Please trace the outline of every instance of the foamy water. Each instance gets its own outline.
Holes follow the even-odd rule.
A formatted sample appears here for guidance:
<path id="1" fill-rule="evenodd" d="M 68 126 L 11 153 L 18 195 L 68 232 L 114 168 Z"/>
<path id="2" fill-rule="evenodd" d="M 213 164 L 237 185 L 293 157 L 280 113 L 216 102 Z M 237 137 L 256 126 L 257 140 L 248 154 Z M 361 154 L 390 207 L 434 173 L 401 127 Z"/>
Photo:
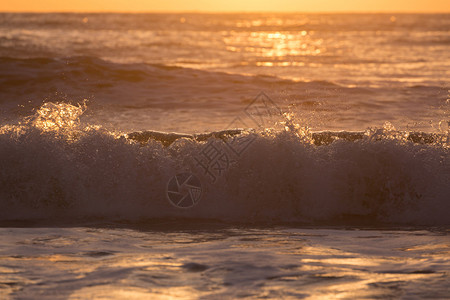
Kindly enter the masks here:
<path id="1" fill-rule="evenodd" d="M 139 297 L 168 298 L 330 298 L 444 298 L 448 296 L 448 230 L 450 210 L 450 104 L 449 87 L 450 53 L 450 15 L 366 14 L 353 15 L 309 14 L 0 14 L 0 220 L 3 245 L 0 256 L 0 297 L 28 299 L 36 298 L 67 299 Z"/>
<path id="2" fill-rule="evenodd" d="M 448 225 L 450 184 L 449 135 L 442 133 L 430 134 L 398 131 L 387 123 L 383 129 L 362 132 L 312 132 L 296 123 L 290 116 L 285 116 L 282 129 L 252 131 L 236 130 L 190 136 L 149 131 L 124 134 L 109 131 L 97 126 L 85 126 L 79 121 L 85 107 L 47 103 L 33 115 L 25 119 L 19 124 L 1 127 L 1 157 L 8 158 L 2 162 L 1 211 L 0 217 L 3 221 L 35 219 L 68 222 L 99 219 L 114 221 L 169 218 L 212 219 L 242 223 L 303 223 L 320 222 L 335 224 L 344 221 L 375 225 L 394 223 L 420 225 Z M 188 173 L 199 179 L 198 186 L 202 203 L 188 210 L 174 208 L 167 201 L 168 183 L 174 175 Z M 175 193 L 186 178 L 174 188 Z"/>

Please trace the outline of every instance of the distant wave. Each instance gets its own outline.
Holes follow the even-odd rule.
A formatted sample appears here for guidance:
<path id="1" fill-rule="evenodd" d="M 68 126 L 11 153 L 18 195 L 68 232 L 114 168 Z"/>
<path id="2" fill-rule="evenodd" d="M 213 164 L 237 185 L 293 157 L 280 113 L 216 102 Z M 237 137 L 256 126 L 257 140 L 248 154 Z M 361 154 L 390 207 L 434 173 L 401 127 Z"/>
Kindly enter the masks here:
<path id="1" fill-rule="evenodd" d="M 357 109 L 365 107 L 372 109 L 376 105 L 375 97 L 383 97 L 384 90 L 357 87 L 347 88 L 327 80 L 305 81 L 294 81 L 273 76 L 259 75 L 250 76 L 154 64 L 137 63 L 133 64 L 123 64 L 110 62 L 94 57 L 42 58 L 33 58 L 25 59 L 2 57 L 0 61 L 0 102 L 2 106 L 0 112 L 8 118 L 19 110 L 22 115 L 30 113 L 33 109 L 37 109 L 46 101 L 58 102 L 63 101 L 74 104 L 88 100 L 93 114 L 97 113 L 105 123 L 112 123 L 116 129 L 126 122 L 122 117 L 125 110 L 141 120 L 150 119 L 159 112 L 171 112 L 190 111 L 204 115 L 202 121 L 207 123 L 208 115 L 215 115 L 219 112 L 227 124 L 262 91 L 273 90 L 281 108 L 292 103 L 292 109 L 296 106 L 303 111 L 333 111 L 336 118 L 347 118 L 348 104 L 343 107 L 341 97 Z M 385 114 L 386 110 L 373 111 L 373 117 L 390 119 L 376 114 Z M 162 130 L 168 127 L 152 124 L 149 128 Z M 353 123 L 357 123 L 360 119 L 351 112 Z M 123 130 L 142 129 L 146 128 L 132 126 Z M 205 126 L 197 126 L 196 130 L 211 129 Z M 396 97 L 390 97 L 391 103 L 396 101 Z M 214 125 L 213 129 L 221 129 L 220 125 Z M 326 101 L 331 105 L 321 105 Z M 359 128 L 366 128 L 363 123 Z"/>
<path id="2" fill-rule="evenodd" d="M 39 87 L 44 90 L 50 86 L 54 88 L 67 86 L 78 87 L 83 87 L 100 92 L 102 89 L 121 82 L 134 84 L 163 82 L 173 86 L 190 84 L 195 86 L 200 80 L 211 85 L 211 90 L 226 91 L 226 87 L 218 90 L 217 83 L 222 83 L 227 87 L 240 84 L 244 84 L 251 88 L 255 86 L 260 88 L 266 86 L 281 86 L 293 83 L 298 89 L 339 89 L 354 92 L 367 91 L 367 88 L 353 88 L 347 89 L 343 86 L 329 80 L 319 80 L 297 81 L 266 74 L 256 75 L 247 75 L 213 71 L 209 71 L 171 65 L 140 63 L 116 63 L 92 56 L 74 56 L 72 57 L 38 57 L 32 58 L 0 57 L 0 85 L 3 93 L 18 86 L 25 88 Z M 374 63 L 383 63 L 381 61 L 354 59 L 345 62 L 349 64 Z M 319 58 L 321 63 L 333 62 L 334 57 Z M 443 90 L 442 86 L 427 85 L 423 88 Z M 251 60 L 248 64 L 254 64 Z M 202 87 L 208 89 L 207 85 Z"/>
<path id="3" fill-rule="evenodd" d="M 346 87 L 328 80 L 295 81 L 274 76 L 260 75 L 249 76 L 163 65 L 139 63 L 133 64 L 123 64 L 110 62 L 94 57 L 83 56 L 63 58 L 33 58 L 25 59 L 6 57 L 0 57 L 0 102 L 13 110 L 18 105 L 37 109 L 44 101 L 65 101 L 69 103 L 78 103 L 87 99 L 99 106 L 107 105 L 110 110 L 133 109 L 147 108 L 165 110 L 187 109 L 208 110 L 233 117 L 262 91 L 272 90 L 280 100 L 280 106 L 289 105 L 293 108 L 297 107 L 304 111 L 334 111 L 335 117 L 362 123 L 369 117 L 374 118 L 379 125 L 379 119 L 393 121 L 393 118 L 413 115 L 414 121 L 426 124 L 430 119 L 422 120 L 425 111 L 430 110 L 430 104 L 435 106 L 444 105 L 446 92 L 444 87 L 425 84 L 417 85 L 400 90 L 370 87 Z M 362 117 L 354 112 L 361 109 L 370 110 L 372 114 Z M 396 111 L 396 116 L 389 115 L 389 111 Z M 425 102 L 424 98 L 431 98 Z"/>
<path id="4" fill-rule="evenodd" d="M 22 58 L 0 57 L 0 102 L 7 102 L 12 101 L 18 103 L 36 99 L 40 102 L 56 92 L 65 94 L 72 99 L 82 99 L 94 94 L 97 102 L 102 102 L 132 105 L 135 101 L 141 103 L 143 98 L 157 106 L 169 103 L 176 104 L 178 99 L 192 96 L 211 99 L 217 98 L 238 101 L 242 96 L 244 91 L 249 94 L 256 95 L 262 88 L 293 85 L 298 89 L 315 89 L 328 90 L 342 87 L 334 83 L 326 81 L 297 82 L 272 76 L 249 76 L 208 71 L 164 65 L 139 63 L 131 64 L 122 64 L 110 62 L 94 57 L 81 56 L 79 57 L 55 58 L 42 57 L 38 58 Z M 164 97 L 164 101 L 159 100 Z"/>
<path id="5" fill-rule="evenodd" d="M 87 75 L 92 80 L 112 79 L 133 82 L 138 82 L 150 79 L 170 80 L 176 80 L 178 76 L 186 80 L 186 77 L 191 76 L 197 80 L 201 77 L 209 76 L 210 79 L 220 76 L 220 80 L 236 82 L 236 80 L 246 81 L 249 83 L 256 83 L 254 78 L 258 78 L 265 83 L 288 83 L 293 81 L 291 80 L 278 78 L 274 76 L 260 75 L 262 76 L 250 76 L 231 74 L 220 72 L 211 72 L 189 68 L 159 64 L 134 63 L 124 64 L 111 62 L 92 56 L 76 56 L 72 57 L 54 58 L 44 57 L 30 58 L 0 57 L 0 64 L 2 65 L 1 74 L 3 77 L 2 87 L 14 86 L 14 83 L 21 84 L 26 80 L 36 81 L 36 83 L 43 83 L 63 78 L 75 80 L 79 78 L 85 80 Z M 309 81 L 304 83 L 313 83 L 317 85 L 325 85 L 339 87 L 339 85 L 327 81 L 321 80 L 319 81 Z"/>
<path id="6" fill-rule="evenodd" d="M 254 131 L 232 130 L 194 136 L 149 131 L 124 135 L 93 126 L 81 126 L 77 120 L 83 112 L 83 107 L 49 103 L 18 125 L 4 125 L 0 132 L 0 221 L 52 220 L 56 222 L 79 222 L 92 219 L 107 221 L 122 220 L 131 221 L 154 220 L 214 219 L 225 222 L 273 224 L 291 222 L 311 224 L 343 224 L 358 222 L 365 224 L 442 225 L 449 224 L 448 213 L 450 206 L 450 150 L 448 133 L 433 134 L 400 132 L 387 127 L 362 133 L 336 132 L 311 133 L 305 128 L 297 126 L 278 131 Z M 168 182 L 173 176 L 183 172 L 190 172 L 199 178 L 202 186 L 202 197 L 196 206 L 189 209 L 179 209 L 170 204 L 167 197 Z M 225 154 L 228 141 L 246 142 L 250 138 L 252 142 L 246 151 L 234 156 L 229 152 L 229 166 L 214 183 L 195 160 L 211 142 Z"/>

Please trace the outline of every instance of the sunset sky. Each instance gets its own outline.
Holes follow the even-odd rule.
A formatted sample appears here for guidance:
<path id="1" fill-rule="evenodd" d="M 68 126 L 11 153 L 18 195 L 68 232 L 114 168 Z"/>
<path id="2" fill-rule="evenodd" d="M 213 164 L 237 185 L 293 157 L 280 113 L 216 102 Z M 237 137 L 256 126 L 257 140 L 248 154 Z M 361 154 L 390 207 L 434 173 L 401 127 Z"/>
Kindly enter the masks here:
<path id="1" fill-rule="evenodd" d="M 184 0 L 168 0 L 162 1 L 140 0 L 39 0 L 22 0 L 8 1 L 2 0 L 0 3 L 0 11 L 24 11 L 35 12 L 58 11 L 69 11 L 88 12 L 92 11 L 149 12 L 181 12 L 188 11 L 211 12 L 250 11 L 274 11 L 297 12 L 331 12 L 335 11 L 354 12 L 450 12 L 450 2 L 446 0 L 342 0 L 228 0 L 192 0 L 188 1 Z"/>

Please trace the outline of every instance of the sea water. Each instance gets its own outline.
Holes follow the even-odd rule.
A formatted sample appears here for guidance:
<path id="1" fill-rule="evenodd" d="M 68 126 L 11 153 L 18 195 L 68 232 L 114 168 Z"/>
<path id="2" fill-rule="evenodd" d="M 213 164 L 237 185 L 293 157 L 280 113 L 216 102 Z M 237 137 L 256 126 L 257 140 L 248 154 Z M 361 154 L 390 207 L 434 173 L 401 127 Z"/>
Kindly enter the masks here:
<path id="1" fill-rule="evenodd" d="M 138 298 L 389 298 L 445 298 L 449 296 L 450 152 L 449 119 L 450 15 L 368 14 L 265 14 L 0 14 L 0 222 L 1 226 L 0 291 L 1 298 L 35 299 Z"/>

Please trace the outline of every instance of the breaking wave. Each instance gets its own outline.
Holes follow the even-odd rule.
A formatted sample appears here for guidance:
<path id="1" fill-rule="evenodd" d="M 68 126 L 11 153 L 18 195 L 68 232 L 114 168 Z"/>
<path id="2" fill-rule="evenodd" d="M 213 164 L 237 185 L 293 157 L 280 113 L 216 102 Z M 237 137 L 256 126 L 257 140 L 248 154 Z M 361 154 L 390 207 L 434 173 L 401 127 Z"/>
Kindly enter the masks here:
<path id="1" fill-rule="evenodd" d="M 450 161 L 449 132 L 429 133 L 397 131 L 387 123 L 384 127 L 363 132 L 314 132 L 295 123 L 295 118 L 286 117 L 281 130 L 266 129 L 261 131 L 237 129 L 194 135 L 150 131 L 129 133 L 109 131 L 98 126 L 80 124 L 79 119 L 86 107 L 62 103 L 46 103 L 32 115 L 18 124 L 7 124 L 0 128 L 0 221 L 50 220 L 64 222 L 94 219 L 135 221 L 160 219 L 183 220 L 213 219 L 226 222 L 249 223 L 278 223 L 295 222 L 308 224 L 362 222 L 375 225 L 384 224 L 440 225 L 449 224 L 450 198 Z M 174 175 L 188 171 L 201 181 L 202 196 L 196 205 L 188 209 L 173 207 L 167 197 L 168 182 Z M 226 166 L 213 177 L 201 167 L 196 159 L 204 155 L 211 145 L 226 159 Z M 230 151 L 230 143 L 244 151 Z"/>

